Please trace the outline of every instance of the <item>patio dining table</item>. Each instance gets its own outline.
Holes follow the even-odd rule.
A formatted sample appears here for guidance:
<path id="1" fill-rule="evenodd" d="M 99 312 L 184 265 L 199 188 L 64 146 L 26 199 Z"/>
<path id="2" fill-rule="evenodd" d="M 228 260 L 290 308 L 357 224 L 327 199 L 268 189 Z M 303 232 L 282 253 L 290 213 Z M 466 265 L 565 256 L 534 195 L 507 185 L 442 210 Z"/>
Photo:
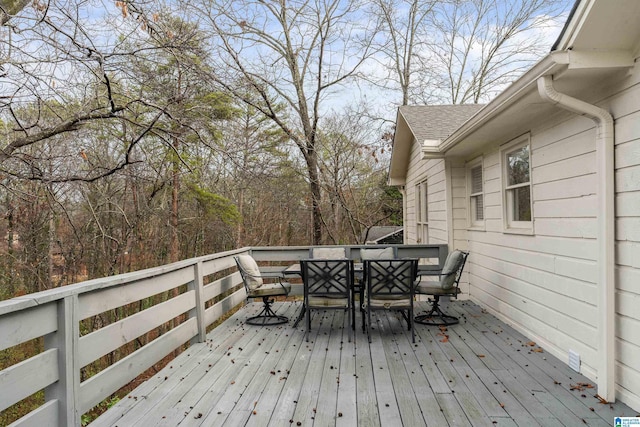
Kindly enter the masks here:
<path id="1" fill-rule="evenodd" d="M 355 279 L 352 290 L 355 303 L 355 294 L 358 293 L 361 302 L 364 292 L 363 273 L 364 275 L 364 263 L 361 262 L 353 263 Z M 298 276 L 302 275 L 300 262 L 297 262 L 286 267 L 282 272 L 285 277 Z M 433 269 L 432 266 L 421 266 L 424 268 L 419 268 L 418 272 L 418 276 L 429 275 L 439 275 L 441 270 L 439 269 Z M 293 325 L 293 327 L 297 327 L 297 326 L 304 316 L 306 308 L 303 304 L 299 315 Z M 354 304 L 352 313 L 353 319 L 352 325 L 355 325 L 355 316 L 356 308 Z"/>

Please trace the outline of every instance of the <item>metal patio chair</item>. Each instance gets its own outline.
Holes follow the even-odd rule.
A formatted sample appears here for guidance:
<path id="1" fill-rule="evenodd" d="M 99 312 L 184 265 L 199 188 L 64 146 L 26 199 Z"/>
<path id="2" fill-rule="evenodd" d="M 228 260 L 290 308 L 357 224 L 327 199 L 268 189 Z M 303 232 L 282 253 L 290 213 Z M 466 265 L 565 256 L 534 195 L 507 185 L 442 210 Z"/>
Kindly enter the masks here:
<path id="1" fill-rule="evenodd" d="M 443 312 L 439 304 L 441 296 L 453 296 L 456 298 L 460 292 L 459 283 L 464 266 L 469 253 L 458 250 L 454 250 L 448 254 L 445 263 L 437 281 L 421 280 L 416 290 L 416 294 L 433 296 L 432 305 L 431 310 L 423 314 L 417 315 L 414 322 L 429 325 L 451 325 L 459 323 L 459 319 L 455 316 L 449 315 Z"/>
<path id="2" fill-rule="evenodd" d="M 364 267 L 365 293 L 363 305 L 367 313 L 367 322 L 366 326 L 368 339 L 371 343 L 371 312 L 375 310 L 393 310 L 400 311 L 407 322 L 408 327 L 412 335 L 412 342 L 415 342 L 415 334 L 413 326 L 414 293 L 417 277 L 418 259 L 406 259 L 394 260 L 364 260 Z"/>
<path id="3" fill-rule="evenodd" d="M 261 326 L 282 324 L 288 321 L 287 317 L 278 315 L 274 312 L 271 306 L 274 301 L 274 297 L 281 296 L 286 296 L 290 293 L 291 287 L 289 283 L 282 281 L 282 274 L 261 274 L 258 266 L 254 258 L 249 255 L 239 255 L 234 257 L 245 287 L 247 298 L 257 299 L 258 298 L 262 299 L 263 307 L 260 313 L 256 316 L 248 318 L 245 323 L 252 325 L 256 325 Z M 263 279 L 272 279 L 276 282 L 269 283 L 265 283 Z"/>
<path id="4" fill-rule="evenodd" d="M 300 261 L 304 292 L 304 307 L 306 319 L 306 340 L 308 341 L 311 324 L 311 310 L 341 309 L 347 311 L 353 311 L 353 294 L 352 290 L 354 278 L 353 260 L 342 259 L 338 260 L 313 259 Z M 349 341 L 351 341 L 352 318 L 349 314 Z"/>

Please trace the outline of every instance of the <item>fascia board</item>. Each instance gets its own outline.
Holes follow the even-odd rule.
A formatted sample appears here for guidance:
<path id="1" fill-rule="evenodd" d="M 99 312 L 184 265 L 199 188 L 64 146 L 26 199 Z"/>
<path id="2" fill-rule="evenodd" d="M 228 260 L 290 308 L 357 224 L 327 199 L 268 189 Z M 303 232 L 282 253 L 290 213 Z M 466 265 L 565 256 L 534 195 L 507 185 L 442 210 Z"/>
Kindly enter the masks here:
<path id="1" fill-rule="evenodd" d="M 405 184 L 408 165 L 408 158 L 414 136 L 407 122 L 398 107 L 396 122 L 396 129 L 393 140 L 393 147 L 389 166 L 388 181 L 388 185 L 393 186 L 401 186 Z"/>
<path id="2" fill-rule="evenodd" d="M 564 52 L 553 52 L 544 58 L 489 103 L 454 132 L 437 147 L 437 152 L 446 156 L 446 152 L 460 142 L 468 135 L 492 119 L 507 108 L 514 104 L 529 91 L 537 87 L 537 79 L 542 76 L 556 73 L 566 67 L 569 62 L 568 55 Z M 435 149 L 431 152 L 435 155 Z"/>

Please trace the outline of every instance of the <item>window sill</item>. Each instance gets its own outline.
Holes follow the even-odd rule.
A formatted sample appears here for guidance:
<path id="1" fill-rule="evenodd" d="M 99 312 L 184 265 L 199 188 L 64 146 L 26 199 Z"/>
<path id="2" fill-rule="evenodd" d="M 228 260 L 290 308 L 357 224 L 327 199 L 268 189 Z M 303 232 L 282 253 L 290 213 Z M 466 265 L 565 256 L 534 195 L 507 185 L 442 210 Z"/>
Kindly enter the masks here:
<path id="1" fill-rule="evenodd" d="M 472 225 L 467 227 L 467 231 L 479 231 L 484 232 L 486 231 L 486 227 L 483 225 Z"/>
<path id="2" fill-rule="evenodd" d="M 515 228 L 511 227 L 513 228 L 505 228 L 503 231 L 504 234 L 529 235 L 534 235 L 534 231 L 533 228 Z"/>

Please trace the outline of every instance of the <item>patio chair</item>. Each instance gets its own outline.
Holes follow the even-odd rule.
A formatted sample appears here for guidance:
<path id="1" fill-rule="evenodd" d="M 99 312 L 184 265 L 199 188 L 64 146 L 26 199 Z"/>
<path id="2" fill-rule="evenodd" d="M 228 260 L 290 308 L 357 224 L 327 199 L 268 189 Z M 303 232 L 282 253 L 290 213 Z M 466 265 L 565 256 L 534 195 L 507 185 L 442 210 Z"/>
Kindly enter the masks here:
<path id="1" fill-rule="evenodd" d="M 397 258 L 397 251 L 395 247 L 388 247 L 384 248 L 360 248 L 360 258 L 363 262 L 366 260 L 388 260 Z"/>
<path id="2" fill-rule="evenodd" d="M 306 318 L 306 338 L 308 342 L 311 325 L 311 310 L 341 309 L 347 311 L 353 310 L 353 302 L 352 289 L 354 277 L 353 266 L 353 261 L 344 259 L 336 260 L 329 260 L 314 259 L 312 260 L 300 260 L 304 292 L 304 307 Z M 348 329 L 349 341 L 351 341 L 352 317 L 348 315 L 350 324 Z"/>
<path id="3" fill-rule="evenodd" d="M 360 248 L 360 260 L 363 262 L 367 260 L 388 260 L 397 258 L 397 248 L 393 247 L 388 247 L 384 248 Z M 359 303 L 362 321 L 362 330 L 364 334 L 366 332 L 365 317 L 365 311 L 363 302 L 364 300 L 364 293 L 365 285 L 362 273 L 360 276 L 356 275 L 356 282 L 354 288 L 354 299 L 357 291 L 359 298 Z M 354 325 L 355 323 L 355 309 L 354 311 Z"/>
<path id="4" fill-rule="evenodd" d="M 451 325 L 459 323 L 459 319 L 455 316 L 449 315 L 443 312 L 439 304 L 441 296 L 454 296 L 456 299 L 459 292 L 460 294 L 459 283 L 462 272 L 468 256 L 468 252 L 458 250 L 454 250 L 448 254 L 441 272 L 440 272 L 438 281 L 421 280 L 417 286 L 416 293 L 422 295 L 429 295 L 433 297 L 431 310 L 423 314 L 417 315 L 414 322 L 427 325 Z"/>
<path id="5" fill-rule="evenodd" d="M 409 259 L 393 260 L 364 260 L 364 275 L 366 286 L 363 305 L 367 313 L 367 322 L 366 326 L 368 339 L 371 343 L 371 312 L 375 310 L 395 310 L 400 311 L 407 322 L 408 328 L 411 332 L 413 342 L 415 343 L 415 335 L 413 325 L 414 294 L 418 263 L 418 259 Z"/>
<path id="6" fill-rule="evenodd" d="M 260 313 L 256 316 L 248 318 L 245 323 L 259 326 L 283 324 L 288 321 L 288 317 L 277 315 L 271 307 L 275 297 L 280 296 L 288 296 L 291 289 L 290 283 L 282 281 L 282 276 L 279 274 L 275 275 L 261 274 L 258 266 L 254 258 L 249 255 L 239 255 L 234 258 L 244 283 L 247 299 L 251 299 L 261 298 L 263 303 L 263 307 Z M 265 283 L 263 279 L 274 279 L 277 281 L 270 283 Z"/>
<path id="7" fill-rule="evenodd" d="M 341 259 L 347 259 L 346 249 L 343 247 L 315 247 L 311 248 L 310 247 L 309 256 L 312 259 L 330 259 L 334 260 Z"/>

